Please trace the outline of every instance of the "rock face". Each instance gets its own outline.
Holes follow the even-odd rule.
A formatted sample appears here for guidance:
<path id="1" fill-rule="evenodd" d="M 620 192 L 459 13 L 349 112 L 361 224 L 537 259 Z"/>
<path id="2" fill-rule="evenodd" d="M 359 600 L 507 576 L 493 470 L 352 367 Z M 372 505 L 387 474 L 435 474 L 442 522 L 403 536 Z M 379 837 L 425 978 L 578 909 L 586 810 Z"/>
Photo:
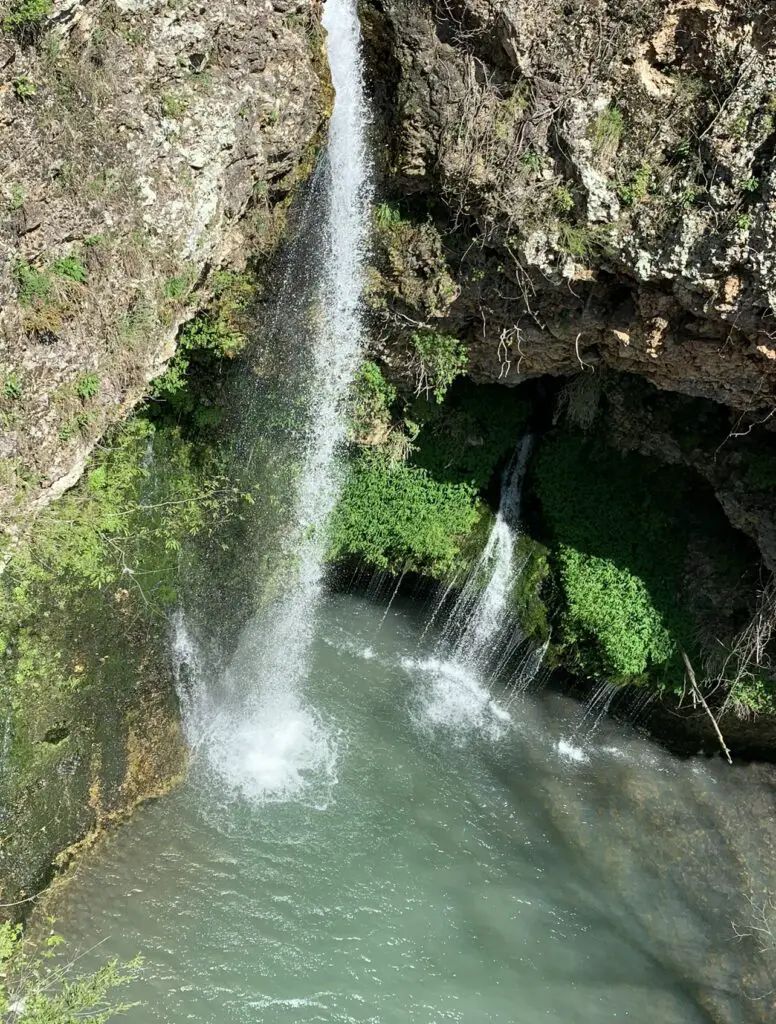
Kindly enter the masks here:
<path id="1" fill-rule="evenodd" d="M 195 0 L 113 0 L 97 5 L 78 0 L 54 0 L 50 16 L 27 32 L 0 32 L 0 148 L 3 154 L 2 207 L 0 214 L 0 516 L 53 498 L 78 478 L 90 449 L 108 425 L 126 415 L 173 353 L 178 326 L 206 301 L 211 269 L 243 267 L 248 254 L 272 246 L 274 204 L 288 193 L 322 123 L 327 96 L 318 19 L 307 0 L 254 0 L 202 2 Z"/>
<path id="2" fill-rule="evenodd" d="M 17 538 L 10 545 L 0 532 L 0 578 L 4 615 L 0 617 L 0 829 L 0 916 L 22 910 L 75 848 L 146 799 L 167 790 L 185 770 L 186 750 L 168 652 L 168 625 L 161 603 L 150 604 L 129 563 L 116 573 L 78 573 L 110 548 L 97 519 L 81 534 L 90 495 L 107 480 L 121 488 L 122 469 L 93 470 L 73 496 L 71 527 L 78 571 L 51 567 L 44 555 L 32 564 L 26 544 L 45 535 L 45 505 L 79 480 L 90 452 L 108 427 L 127 416 L 174 353 L 177 331 L 219 291 L 215 270 L 237 271 L 269 254 L 280 237 L 285 198 L 311 165 L 330 98 L 318 12 L 308 0 L 105 0 L 47 0 L 25 5 L 0 1 L 0 153 L 0 531 Z M 121 463 L 140 489 L 116 498 L 121 520 L 140 504 L 146 464 L 156 458 L 150 440 Z M 178 450 L 167 475 L 189 463 L 178 433 Z M 19 11 L 42 16 L 19 26 Z M 195 487 L 193 471 L 179 478 Z"/>
<path id="3" fill-rule="evenodd" d="M 776 141 L 776 23 L 758 4 L 727 0 L 687 0 L 669 5 L 653 0 L 452 0 L 446 3 L 388 0 L 372 10 L 373 35 L 390 39 L 394 186 L 397 196 L 409 191 L 445 203 L 434 219 L 444 235 L 454 226 L 469 238 L 451 245 L 450 261 L 459 286 L 443 314 L 469 333 L 472 367 L 477 377 L 512 382 L 540 373 L 570 373 L 599 362 L 642 375 L 660 387 L 709 398 L 745 412 L 770 409 L 776 388 L 776 344 L 774 340 L 776 172 L 772 159 Z M 441 315 L 439 310 L 419 309 L 415 319 Z"/>
<path id="4" fill-rule="evenodd" d="M 384 0 L 368 9 L 369 38 L 382 79 L 375 93 L 386 123 L 385 193 L 396 196 L 395 222 L 381 229 L 380 281 L 377 286 L 384 362 L 411 375 L 409 334 L 422 326 L 466 340 L 472 378 L 513 385 L 539 374 L 568 375 L 612 369 L 638 375 L 658 388 L 719 403 L 727 409 L 729 438 L 722 454 L 702 448 L 683 451 L 678 441 L 638 427 L 620 430 L 615 442 L 627 448 L 657 449 L 709 478 L 732 522 L 755 538 L 771 570 L 776 568 L 772 486 L 752 491 L 743 444 L 759 443 L 759 459 L 776 459 L 776 335 L 774 327 L 776 280 L 776 20 L 758 3 L 735 0 L 684 0 L 670 5 L 654 0 L 455 0 L 443 3 Z M 636 410 L 623 408 L 622 423 Z"/>

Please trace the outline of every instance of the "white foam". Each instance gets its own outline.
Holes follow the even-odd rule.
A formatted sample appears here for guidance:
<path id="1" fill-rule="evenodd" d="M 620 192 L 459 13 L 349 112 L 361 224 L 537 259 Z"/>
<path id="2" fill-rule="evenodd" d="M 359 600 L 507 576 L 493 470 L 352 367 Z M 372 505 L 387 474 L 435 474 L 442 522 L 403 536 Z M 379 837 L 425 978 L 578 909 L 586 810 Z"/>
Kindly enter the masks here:
<path id="1" fill-rule="evenodd" d="M 555 743 L 556 751 L 564 760 L 575 763 L 587 763 L 590 759 L 588 754 L 580 747 L 563 738 Z"/>
<path id="2" fill-rule="evenodd" d="M 286 700 L 271 699 L 263 702 L 233 731 L 230 722 L 210 735 L 205 748 L 209 763 L 225 783 L 244 797 L 256 803 L 272 803 L 311 798 L 316 803 L 323 799 L 328 802 L 327 789 L 336 781 L 337 745 L 331 730 L 315 711 L 303 705 L 292 696 Z"/>
<path id="3" fill-rule="evenodd" d="M 495 741 L 504 736 L 513 724 L 508 712 L 483 685 L 471 669 L 456 662 L 436 657 L 424 659 L 403 658 L 401 665 L 413 678 L 419 678 L 422 684 L 415 695 L 414 717 L 417 724 L 425 729 L 442 727 L 460 741 L 473 733 Z"/>

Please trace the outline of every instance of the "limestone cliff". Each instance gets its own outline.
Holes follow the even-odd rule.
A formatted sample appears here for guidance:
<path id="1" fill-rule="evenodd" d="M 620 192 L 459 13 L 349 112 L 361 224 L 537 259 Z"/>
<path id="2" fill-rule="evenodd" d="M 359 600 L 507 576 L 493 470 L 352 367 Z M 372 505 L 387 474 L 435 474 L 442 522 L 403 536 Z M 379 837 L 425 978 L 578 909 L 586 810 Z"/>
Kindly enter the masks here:
<path id="1" fill-rule="evenodd" d="M 776 21 L 768 4 L 730 0 L 638 0 L 385 0 L 368 7 L 366 18 L 379 80 L 375 95 L 386 115 L 384 189 L 396 210 L 382 229 L 376 304 L 382 319 L 383 359 L 411 376 L 408 334 L 422 325 L 465 339 L 473 379 L 513 384 L 541 374 L 570 375 L 605 367 L 638 374 L 659 388 L 720 403 L 727 409 L 729 438 L 720 458 L 713 448 L 682 455 L 674 437 L 670 461 L 683 461 L 711 480 L 732 522 L 755 538 L 772 570 L 776 565 L 776 534 L 772 495 L 736 477 L 741 436 L 774 458 L 776 351 L 774 336 L 776 197 Z M 628 445 L 650 447 L 650 435 L 634 430 Z"/>
<path id="2" fill-rule="evenodd" d="M 43 0 L 32 5 L 6 0 L 0 44 L 0 149 L 3 158 L 0 226 L 0 516 L 55 497 L 80 476 L 86 456 L 108 425 L 126 416 L 173 353 L 177 328 L 207 301 L 209 272 L 224 267 L 241 269 L 248 255 L 271 247 L 275 228 L 272 209 L 288 192 L 321 125 L 326 101 L 320 28 L 308 0 L 213 2 L 154 0 Z"/>

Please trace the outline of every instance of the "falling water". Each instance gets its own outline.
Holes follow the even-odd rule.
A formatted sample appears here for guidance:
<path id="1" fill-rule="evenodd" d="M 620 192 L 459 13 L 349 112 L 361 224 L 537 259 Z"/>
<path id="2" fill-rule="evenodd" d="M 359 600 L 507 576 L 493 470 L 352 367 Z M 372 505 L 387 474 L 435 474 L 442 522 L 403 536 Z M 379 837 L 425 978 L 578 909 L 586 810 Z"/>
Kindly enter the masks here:
<path id="1" fill-rule="evenodd" d="M 482 554 L 467 578 L 445 624 L 434 655 L 422 661 L 407 662 L 407 668 L 424 670 L 432 682 L 424 697 L 422 718 L 436 725 L 442 724 L 461 736 L 472 728 L 495 737 L 502 736 L 510 715 L 493 697 L 489 687 L 494 679 L 512 676 L 514 687 L 526 687 L 539 670 L 547 645 L 526 648 L 524 634 L 510 606 L 513 592 L 524 566 L 517 556 L 516 547 L 519 534 L 522 489 L 533 439 L 527 434 L 520 442 L 504 474 L 498 513 Z M 446 590 L 432 615 L 435 620 L 447 596 Z"/>
<path id="2" fill-rule="evenodd" d="M 523 482 L 533 439 L 527 434 L 519 444 L 504 474 L 498 513 L 483 552 L 465 584 L 453 608 L 444 632 L 445 641 L 454 640 L 454 657 L 470 667 L 484 668 L 491 662 L 494 654 L 501 651 L 506 641 L 514 638 L 516 626 L 509 614 L 510 596 L 522 567 L 516 563 L 515 548 L 519 528 Z"/>
<path id="3" fill-rule="evenodd" d="M 281 595 L 246 623 L 229 663 L 214 670 L 200 654 L 207 638 L 196 637 L 183 617 L 176 620 L 174 642 L 183 710 L 190 744 L 228 785 L 252 799 L 271 801 L 295 797 L 317 782 L 332 781 L 336 756 L 336 732 L 307 702 L 302 689 L 321 591 L 327 522 L 340 486 L 336 455 L 345 433 L 344 398 L 359 362 L 362 327 L 360 309 L 371 200 L 370 171 L 365 144 L 367 120 L 360 51 L 360 32 L 355 0 L 326 0 L 323 16 L 335 101 L 329 128 L 324 184 L 314 197 L 325 205 L 326 222 L 319 253 L 296 252 L 277 300 L 275 344 L 282 343 L 291 318 L 294 332 L 310 332 L 309 354 L 299 390 L 306 405 L 295 497 L 283 546 L 287 556 L 283 567 Z M 307 219 L 319 217 L 318 203 L 309 203 Z M 305 271 L 293 280 L 295 267 L 303 266 Z"/>

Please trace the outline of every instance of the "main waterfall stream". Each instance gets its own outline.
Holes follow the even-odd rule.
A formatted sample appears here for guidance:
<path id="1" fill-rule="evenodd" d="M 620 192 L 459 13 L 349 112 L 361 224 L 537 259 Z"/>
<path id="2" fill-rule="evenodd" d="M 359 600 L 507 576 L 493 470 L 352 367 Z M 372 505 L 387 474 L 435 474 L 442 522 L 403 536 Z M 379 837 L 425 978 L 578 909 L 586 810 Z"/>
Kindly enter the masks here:
<path id="1" fill-rule="evenodd" d="M 328 595 L 322 584 L 325 524 L 337 493 L 337 450 L 344 436 L 342 403 L 360 353 L 359 303 L 370 194 L 355 0 L 326 0 L 325 19 L 336 99 L 326 160 L 318 172 L 266 342 L 275 346 L 272 436 L 265 444 L 248 430 L 235 441 L 245 467 L 276 461 L 259 498 L 282 511 L 276 533 L 257 533 L 236 557 L 246 565 L 269 565 L 267 592 L 244 614 L 242 585 L 229 587 L 207 563 L 198 570 L 214 595 L 209 608 L 188 607 L 176 618 L 174 645 L 191 760 L 189 779 L 179 791 L 138 811 L 132 821 L 84 860 L 53 902 L 69 947 L 87 950 L 79 965 L 142 953 L 147 966 L 127 995 L 140 1003 L 125 1015 L 128 1023 L 405 1024 L 571 1024 L 626 1020 L 635 1024 L 744 1024 L 774 1020 L 773 955 L 759 953 L 752 926 L 775 886 L 772 774 L 767 769 L 730 769 L 719 761 L 676 761 L 634 733 L 604 721 L 586 738 L 583 711 L 569 701 L 522 692 L 508 663 L 521 638 L 503 615 L 514 576 L 519 491 L 531 441 L 524 439 L 505 478 L 501 510 L 481 563 L 448 622 L 423 625 L 419 610 L 398 597 L 386 610 L 353 595 Z M 292 469 L 283 477 L 283 452 L 293 450 Z M 255 558 L 276 542 L 279 559 Z M 305 345 L 298 361 L 291 347 L 300 336 Z M 304 250 L 312 236 L 321 250 Z"/>

